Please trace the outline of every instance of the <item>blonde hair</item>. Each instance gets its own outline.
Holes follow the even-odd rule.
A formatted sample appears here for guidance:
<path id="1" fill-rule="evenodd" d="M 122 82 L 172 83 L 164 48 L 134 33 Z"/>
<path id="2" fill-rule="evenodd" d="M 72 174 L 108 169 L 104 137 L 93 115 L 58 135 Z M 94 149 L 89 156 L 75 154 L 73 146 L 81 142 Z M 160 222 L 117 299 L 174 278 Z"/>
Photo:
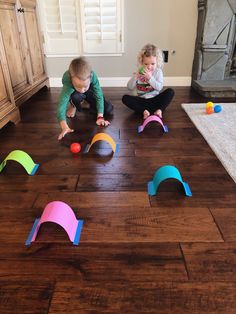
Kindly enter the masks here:
<path id="1" fill-rule="evenodd" d="M 85 57 L 79 57 L 72 60 L 69 67 L 69 73 L 72 78 L 74 76 L 84 81 L 90 78 L 91 72 L 91 67 Z"/>
<path id="2" fill-rule="evenodd" d="M 157 48 L 155 45 L 151 44 L 146 44 L 141 50 L 138 55 L 138 66 L 142 65 L 143 63 L 143 58 L 146 57 L 150 57 L 152 56 L 156 57 L 157 62 L 157 66 L 158 68 L 162 68 L 164 64 L 163 54 L 161 50 L 162 49 Z"/>

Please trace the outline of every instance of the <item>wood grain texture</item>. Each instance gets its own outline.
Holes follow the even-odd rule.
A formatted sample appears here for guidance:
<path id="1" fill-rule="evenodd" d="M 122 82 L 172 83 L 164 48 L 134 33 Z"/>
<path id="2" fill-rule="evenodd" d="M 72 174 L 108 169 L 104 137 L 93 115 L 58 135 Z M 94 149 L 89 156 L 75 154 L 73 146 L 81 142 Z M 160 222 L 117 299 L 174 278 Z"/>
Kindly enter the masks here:
<path id="1" fill-rule="evenodd" d="M 41 280 L 39 276 L 36 281 L 33 277 L 33 279 L 24 279 L 24 277 L 17 279 L 13 277 L 8 276 L 7 278 L 0 279 L 0 312 L 6 314 L 18 313 L 37 314 L 48 313 L 48 309 L 50 304 L 52 293 L 54 289 L 54 284 L 46 279 Z"/>
<path id="2" fill-rule="evenodd" d="M 4 170 L 4 174 L 0 176 L 0 192 L 5 193 L 6 191 L 13 192 L 11 191 L 28 192 L 32 192 L 32 191 L 36 192 L 55 191 L 55 190 L 60 191 L 75 191 L 78 180 L 79 180 L 79 176 L 75 175 L 66 176 L 64 175 L 53 175 L 49 176 L 45 175 L 43 176 L 37 174 L 33 176 L 21 175 L 16 175 L 12 174 L 12 175 L 7 174 L 8 171 Z M 8 169 L 12 168 L 11 164 Z"/>
<path id="3" fill-rule="evenodd" d="M 71 246 L 68 240 L 58 242 L 52 241 L 47 243 L 39 239 L 36 243 L 25 249 L 23 246 L 13 242 L 15 249 L 13 253 L 10 247 L 2 244 L 0 246 L 1 250 L 8 262 L 7 264 L 3 259 L 0 259 L 0 277 L 9 276 L 20 279 L 19 278 L 31 279 L 40 276 L 51 280 L 51 282 L 69 280 L 77 280 L 80 282 L 92 281 L 111 282 L 134 282 L 138 279 L 141 283 L 150 280 L 166 280 L 170 281 L 187 280 L 187 275 L 182 255 L 178 244 L 166 243 L 155 244 L 135 243 L 107 243 L 102 243 L 88 244 L 82 243 L 78 246 Z"/>
<path id="4" fill-rule="evenodd" d="M 188 282 L 175 282 L 171 283 L 157 281 L 159 282 L 150 281 L 152 282 L 139 283 L 131 284 L 127 282 L 122 283 L 108 283 L 104 282 L 100 285 L 96 283 L 90 283 L 86 285 L 75 282 L 65 282 L 57 284 L 49 313 L 51 314 L 58 313 L 64 313 L 93 312 L 98 313 L 103 311 L 106 313 L 145 313 L 175 314 L 192 313 L 196 314 L 203 313 L 208 313 L 212 314 L 219 313 L 225 313 L 234 314 L 236 309 L 236 302 L 234 292 L 236 288 L 236 283 L 212 282 L 203 283 L 199 282 L 194 283 Z"/>
<path id="5" fill-rule="evenodd" d="M 137 313 L 180 314 L 191 313 L 232 314 L 236 313 L 235 254 L 236 232 L 236 186 L 221 164 L 180 106 L 182 102 L 207 102 L 189 88 L 176 87 L 175 98 L 162 117 L 170 132 L 165 135 L 159 125 L 154 123 L 147 126 L 141 134 L 137 134 L 137 127 L 143 120 L 121 104 L 122 95 L 127 92 L 125 88 L 104 88 L 105 96 L 114 103 L 114 115 L 111 119 L 111 126 L 105 129 L 97 128 L 94 117 L 86 108 L 68 123 L 76 129 L 59 143 L 57 137 L 60 129 L 56 119 L 56 106 L 60 90 L 55 88 L 41 91 L 20 107 L 22 122 L 15 126 L 9 124 L 0 130 L 1 161 L 14 149 L 25 150 L 40 166 L 34 176 L 28 176 L 23 167 L 15 162 L 9 161 L 0 175 L 0 313 L 46 313 Z M 51 223 L 42 224 L 35 242 L 26 248 L 25 243 L 35 219 L 40 217 L 47 203 L 56 200 L 64 201 L 72 208 L 77 218 L 84 221 L 79 246 L 74 246 L 61 226 Z M 156 169 L 167 164 L 175 165 L 180 171 L 183 178 L 189 185 L 194 196 L 186 197 L 181 184 L 175 180 L 167 180 L 161 183 L 155 196 L 148 196 L 147 183 L 152 180 Z M 96 143 L 88 154 L 84 154 L 83 150 L 96 133 L 102 131 L 109 133 L 120 147 L 118 156 L 114 156 L 108 143 L 101 141 Z M 81 142 L 82 150 L 79 154 L 72 154 L 69 149 L 71 142 Z"/>
<path id="6" fill-rule="evenodd" d="M 34 205 L 36 207 L 44 208 L 44 204 L 59 199 L 64 202 L 69 203 L 71 207 L 86 208 L 117 207 L 132 207 L 137 206 L 146 207 L 150 207 L 149 199 L 146 192 L 128 192 L 124 191 L 118 192 L 111 192 L 77 192 L 76 193 L 64 192 L 62 195 L 60 192 L 44 193 L 39 193 L 38 197 Z"/>
<path id="7" fill-rule="evenodd" d="M 236 207 L 232 208 L 228 208 L 224 207 L 225 208 L 212 208 L 211 210 L 216 222 L 220 229 L 225 240 L 225 241 L 230 242 L 236 242 Z"/>
<path id="8" fill-rule="evenodd" d="M 187 263 L 188 273 L 190 277 L 190 280 L 203 281 L 230 281 L 234 278 L 236 278 L 236 243 L 191 243 L 185 244 L 185 243 L 181 245 L 186 262 Z"/>

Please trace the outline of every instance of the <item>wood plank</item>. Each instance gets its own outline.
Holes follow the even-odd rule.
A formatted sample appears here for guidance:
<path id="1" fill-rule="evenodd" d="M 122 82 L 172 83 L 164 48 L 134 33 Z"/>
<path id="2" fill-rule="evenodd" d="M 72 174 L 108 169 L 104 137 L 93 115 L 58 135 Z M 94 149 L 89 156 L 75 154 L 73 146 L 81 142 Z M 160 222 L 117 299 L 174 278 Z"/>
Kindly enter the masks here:
<path id="1" fill-rule="evenodd" d="M 138 205 L 140 207 L 150 207 L 150 205 L 147 193 L 143 192 L 130 192 L 123 191 L 119 192 L 77 192 L 73 193 L 69 192 L 64 192 L 63 194 L 59 192 L 49 193 L 40 193 L 34 205 L 35 208 L 44 208 L 48 202 L 55 200 L 60 200 L 67 203 L 70 207 L 85 208 L 92 208 L 117 207 L 133 207 Z"/>
<path id="2" fill-rule="evenodd" d="M 230 242 L 235 241 L 236 243 L 236 205 L 232 208 L 223 207 L 221 208 L 212 208 L 211 211 L 220 230 L 225 241 Z M 234 197 L 232 194 L 232 198 L 234 201 Z M 224 186 L 225 190 L 226 186 Z M 218 203 L 217 206 L 218 207 Z"/>
<path id="3" fill-rule="evenodd" d="M 58 282 L 53 296 L 49 313 L 51 314 L 58 313 L 76 313 L 90 311 L 90 312 L 123 313 L 138 313 L 146 313 L 175 314 L 192 313 L 196 314 L 203 313 L 216 314 L 221 313 L 234 314 L 236 311 L 235 291 L 236 287 L 236 282 L 227 283 L 221 282 L 207 282 L 203 284 L 202 282 L 174 282 L 170 283 L 166 282 L 154 282 L 156 283 L 144 282 L 132 284 L 128 282 L 120 283 L 105 283 L 101 284 L 91 282 L 87 283 L 74 281 L 69 282 Z"/>
<path id="4" fill-rule="evenodd" d="M 92 174 L 115 173 L 124 173 L 133 174 L 138 173 L 146 174 L 148 168 L 150 173 L 154 173 L 155 170 L 160 166 L 167 163 L 169 164 L 173 164 L 173 158 L 170 156 L 165 156 L 157 161 L 153 159 L 149 159 L 140 157 L 129 157 L 121 158 L 118 156 L 96 156 L 88 154 L 80 155 L 80 158 L 74 159 L 70 156 L 61 160 L 61 158 L 56 156 L 52 156 L 43 158 L 40 169 L 40 174 L 65 174 L 69 175 L 78 173 L 81 174 L 89 173 Z"/>
<path id="5" fill-rule="evenodd" d="M 210 175 L 221 175 L 225 173 L 225 170 L 220 161 L 216 158 L 211 158 L 210 160 L 209 156 L 200 156 L 197 158 L 198 162 L 194 163 L 194 159 L 196 160 L 195 156 L 189 157 L 191 156 L 185 157 L 178 156 L 174 158 L 174 163 L 180 171 L 187 174 L 198 173 L 200 177 L 202 173 L 206 173 L 206 172 Z"/>
<path id="6" fill-rule="evenodd" d="M 183 252 L 187 265 L 188 272 L 190 280 L 203 281 L 230 281 L 234 278 L 236 278 L 236 243 L 183 243 L 181 245 Z"/>
<path id="7" fill-rule="evenodd" d="M 0 193 L 0 199 L 1 207 L 5 209 L 6 210 L 10 208 L 14 208 L 16 210 L 27 208 L 31 207 L 33 205 L 34 201 L 36 198 L 36 193 L 32 192 L 27 192 L 5 191 Z"/>
<path id="8" fill-rule="evenodd" d="M 131 244 L 127 243 L 121 244 L 107 244 L 103 243 L 97 244 L 88 244 L 82 243 L 78 246 L 74 246 L 69 241 L 66 243 L 44 243 L 37 241 L 29 247 L 23 247 L 16 243 L 12 242 L 7 246 L 0 243 L 0 248 L 4 258 L 0 258 L 0 276 L 3 277 L 10 275 L 19 281 L 20 278 L 29 279 L 38 277 L 50 279 L 50 282 L 68 280 L 77 280 L 79 282 L 83 281 L 122 282 L 126 281 L 133 282 L 137 280 L 144 282 L 152 280 L 155 281 L 164 280 L 168 281 L 179 280 L 187 280 L 187 275 L 180 248 L 178 244 L 163 243 L 159 244 L 143 244 L 145 243 Z"/>
<path id="9" fill-rule="evenodd" d="M 0 193 L 4 193 L 7 191 L 35 192 L 56 191 L 75 191 L 78 179 L 79 179 L 77 175 L 71 175 L 67 176 L 63 175 L 49 175 L 51 176 L 43 175 L 38 175 L 37 172 L 34 176 L 22 175 L 10 175 L 5 172 L 0 177 Z"/>
<path id="10" fill-rule="evenodd" d="M 209 159 L 214 159 L 215 157 L 211 150 L 208 146 L 201 146 L 201 148 L 197 151 L 193 151 L 192 146 L 188 146 L 187 143 L 183 143 L 178 147 L 177 147 L 175 142 L 173 141 L 168 141 L 168 143 L 159 141 L 155 148 L 151 142 L 149 148 L 145 143 L 145 146 L 140 143 L 136 145 L 135 152 L 135 156 L 140 157 L 144 157 L 151 158 L 155 157 L 159 158 L 161 156 L 167 156 L 171 154 L 175 156 L 178 155 L 180 150 L 182 151 L 181 155 L 185 157 L 193 157 L 191 156 L 197 157 L 206 154 L 208 154 Z"/>
<path id="11" fill-rule="evenodd" d="M 144 174 L 140 175 L 123 173 L 121 174 L 113 173 L 109 174 L 105 173 L 103 174 L 99 174 L 98 176 L 93 174 L 84 174 L 80 175 L 78 183 L 76 190 L 79 191 L 117 191 L 145 191 L 147 183 L 150 179 L 150 174 Z"/>
<path id="12" fill-rule="evenodd" d="M 39 314 L 48 313 L 48 310 L 53 291 L 54 284 L 46 279 L 42 279 L 38 278 L 35 280 L 34 278 L 25 280 L 24 278 L 16 279 L 12 277 L 8 277 L 8 279 L 1 278 L 0 281 L 0 313 L 9 314 L 16 313 Z"/>
<path id="13" fill-rule="evenodd" d="M 128 211 L 120 206 L 116 208 L 109 206 L 99 209 L 95 204 L 92 209 L 81 209 L 79 212 L 80 217 L 83 217 L 85 224 L 82 236 L 80 241 L 93 242 L 151 242 L 155 243 L 160 242 L 211 242 L 222 242 L 223 240 L 219 231 L 208 209 L 206 208 L 159 208 L 145 209 L 136 206 Z"/>

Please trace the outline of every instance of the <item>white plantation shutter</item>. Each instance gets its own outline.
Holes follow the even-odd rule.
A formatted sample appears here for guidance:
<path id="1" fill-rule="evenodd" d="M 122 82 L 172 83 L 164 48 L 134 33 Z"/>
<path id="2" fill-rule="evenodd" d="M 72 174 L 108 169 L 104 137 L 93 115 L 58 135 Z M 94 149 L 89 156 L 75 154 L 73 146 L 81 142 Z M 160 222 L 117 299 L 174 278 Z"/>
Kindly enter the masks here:
<path id="1" fill-rule="evenodd" d="M 44 46 L 46 55 L 67 55 L 90 54 L 115 54 L 123 52 L 123 16 L 123 0 L 38 0 L 38 4 L 40 13 L 40 19 L 43 27 L 44 35 Z"/>
<path id="2" fill-rule="evenodd" d="M 45 49 L 46 54 L 77 54 L 81 50 L 80 45 L 78 38 L 77 20 L 78 12 L 77 0 L 39 0 L 38 2 L 40 6 L 40 12 L 41 18 L 43 22 L 44 33 Z"/>
<path id="3" fill-rule="evenodd" d="M 83 43 L 83 48 L 85 53 L 118 53 L 123 51 L 122 43 L 121 14 L 121 1 L 113 0 L 80 0 L 81 10 L 80 9 L 81 16 L 82 29 Z"/>

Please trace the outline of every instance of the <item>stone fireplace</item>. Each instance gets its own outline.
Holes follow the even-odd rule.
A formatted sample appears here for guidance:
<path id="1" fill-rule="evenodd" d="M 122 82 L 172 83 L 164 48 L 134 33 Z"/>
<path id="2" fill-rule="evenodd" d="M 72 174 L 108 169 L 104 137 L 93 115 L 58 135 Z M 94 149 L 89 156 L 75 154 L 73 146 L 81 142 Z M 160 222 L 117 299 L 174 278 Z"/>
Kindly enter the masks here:
<path id="1" fill-rule="evenodd" d="M 198 17 L 197 34 L 195 46 L 195 50 L 192 73 L 192 86 L 202 95 L 208 97 L 236 97 L 236 0 L 198 0 Z"/>

